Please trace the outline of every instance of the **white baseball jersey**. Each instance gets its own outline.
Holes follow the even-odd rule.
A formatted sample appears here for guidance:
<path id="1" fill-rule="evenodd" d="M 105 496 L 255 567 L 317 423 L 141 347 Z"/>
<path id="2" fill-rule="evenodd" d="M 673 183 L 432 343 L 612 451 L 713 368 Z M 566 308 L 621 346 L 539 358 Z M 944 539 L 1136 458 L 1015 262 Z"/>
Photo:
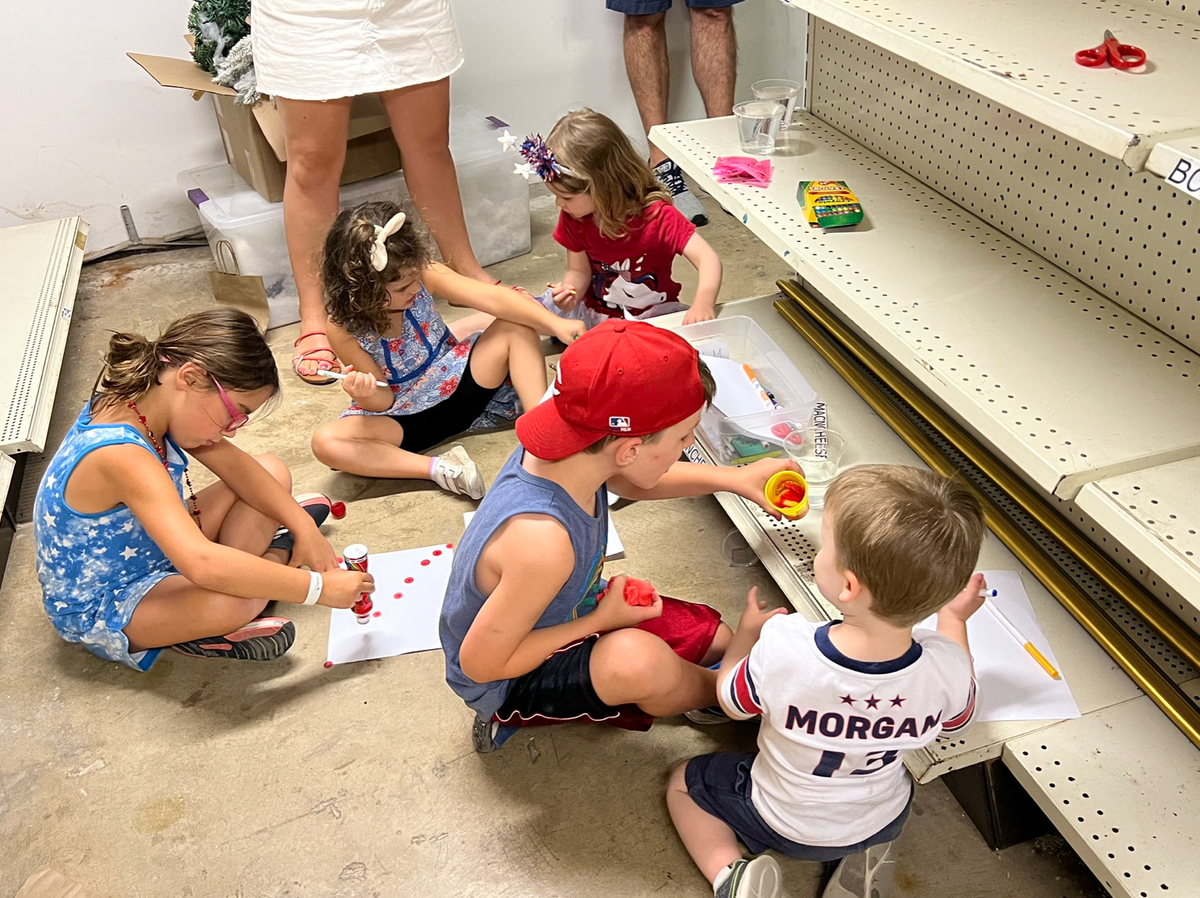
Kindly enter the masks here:
<path id="1" fill-rule="evenodd" d="M 880 831 L 903 811 L 911 790 L 902 758 L 904 752 L 928 745 L 942 733 L 961 729 L 969 722 L 975 707 L 975 686 L 967 653 L 950 639 L 928 630 L 914 630 L 912 647 L 901 657 L 887 662 L 863 662 L 845 656 L 831 642 L 828 631 L 837 624 L 815 624 L 795 614 L 773 617 L 764 624 L 759 641 L 723 682 L 719 694 L 720 703 L 735 720 L 763 716 L 752 774 L 752 802 L 766 823 L 782 836 L 798 843 L 815 846 L 850 846 Z"/>

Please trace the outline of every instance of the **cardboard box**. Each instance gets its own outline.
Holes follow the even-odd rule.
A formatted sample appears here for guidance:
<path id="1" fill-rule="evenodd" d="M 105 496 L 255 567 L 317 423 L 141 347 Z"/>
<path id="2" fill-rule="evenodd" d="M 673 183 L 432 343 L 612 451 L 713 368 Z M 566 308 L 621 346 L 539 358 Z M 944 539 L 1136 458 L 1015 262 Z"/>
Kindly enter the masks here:
<path id="1" fill-rule="evenodd" d="M 188 59 L 129 53 L 129 57 L 144 69 L 161 86 L 189 90 L 197 101 L 205 94 L 212 95 L 227 160 L 257 192 L 270 202 L 280 202 L 283 197 L 287 157 L 282 119 L 272 99 L 268 98 L 251 108 L 235 104 L 236 91 L 212 83 L 211 76 Z M 346 158 L 340 184 L 352 183 L 401 169 L 401 162 L 386 113 L 379 98 L 373 94 L 354 97 L 350 121 Z"/>

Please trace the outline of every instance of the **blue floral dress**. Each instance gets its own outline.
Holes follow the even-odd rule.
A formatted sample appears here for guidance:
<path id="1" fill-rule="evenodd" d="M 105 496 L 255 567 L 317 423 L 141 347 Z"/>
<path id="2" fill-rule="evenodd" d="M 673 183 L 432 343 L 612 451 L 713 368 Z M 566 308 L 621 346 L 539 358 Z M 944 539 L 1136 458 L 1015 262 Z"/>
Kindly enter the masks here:
<path id="1" fill-rule="evenodd" d="M 158 453 L 139 430 L 126 423 L 92 424 L 89 401 L 52 458 L 38 490 L 34 508 L 34 530 L 37 574 L 43 590 L 43 606 L 52 624 L 64 640 L 81 643 L 98 656 L 147 671 L 162 650 L 156 649 L 131 655 L 124 631 L 143 596 L 163 579 L 178 573 L 129 508 L 123 505 L 98 513 L 80 513 L 67 503 L 64 492 L 71 475 L 83 456 L 106 445 L 133 444 L 143 448 L 159 461 Z M 183 504 L 183 474 L 189 460 L 168 434 L 164 440 L 168 463 L 167 468 Z"/>
<path id="2" fill-rule="evenodd" d="M 385 338 L 371 331 L 356 336 L 357 340 L 383 373 L 394 396 L 392 407 L 378 412 L 364 409 L 354 401 L 341 415 L 406 415 L 427 410 L 448 398 L 456 391 L 469 362 L 469 357 L 478 334 L 460 342 L 450 332 L 423 285 L 411 307 L 403 312 L 401 336 Z M 496 393 L 484 411 L 472 424 L 469 430 L 495 427 L 516 417 L 516 392 L 507 381 Z"/>

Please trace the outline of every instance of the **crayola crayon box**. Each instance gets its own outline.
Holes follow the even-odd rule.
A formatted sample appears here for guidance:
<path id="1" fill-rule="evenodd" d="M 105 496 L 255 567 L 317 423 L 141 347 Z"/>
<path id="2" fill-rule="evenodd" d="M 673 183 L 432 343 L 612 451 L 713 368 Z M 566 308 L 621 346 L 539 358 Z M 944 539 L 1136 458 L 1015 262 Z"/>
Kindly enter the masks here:
<path id="1" fill-rule="evenodd" d="M 861 204 L 845 182 L 839 181 L 801 181 L 798 188 L 797 199 L 801 206 L 806 219 L 811 226 L 825 229 L 855 226 L 863 220 L 864 214 Z"/>

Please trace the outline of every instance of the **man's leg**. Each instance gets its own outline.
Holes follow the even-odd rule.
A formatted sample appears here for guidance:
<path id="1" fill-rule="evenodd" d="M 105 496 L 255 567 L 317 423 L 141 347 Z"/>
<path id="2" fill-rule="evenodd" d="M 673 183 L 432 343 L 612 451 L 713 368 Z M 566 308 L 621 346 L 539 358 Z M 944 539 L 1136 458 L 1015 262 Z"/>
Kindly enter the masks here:
<path id="1" fill-rule="evenodd" d="M 648 136 L 651 127 L 666 123 L 669 92 L 669 67 L 666 38 L 665 10 L 643 15 L 625 14 L 623 44 L 627 74 L 643 126 Z M 668 157 L 650 142 L 650 165 L 656 166 Z"/>
<path id="2" fill-rule="evenodd" d="M 666 10 L 670 8 L 670 0 L 608 0 L 607 7 L 625 14 L 623 43 L 627 74 L 643 126 L 648 138 L 651 127 L 666 123 L 669 92 L 669 67 L 665 23 Z M 650 141 L 650 164 L 682 214 L 699 227 L 708 221 L 703 208 L 687 186 L 679 169 L 654 143 Z"/>
<path id="3" fill-rule="evenodd" d="M 709 117 L 728 116 L 732 114 L 736 75 L 736 39 L 731 6 L 717 7 L 693 7 L 689 9 L 691 32 L 691 60 L 694 79 L 705 105 L 706 113 Z"/>

